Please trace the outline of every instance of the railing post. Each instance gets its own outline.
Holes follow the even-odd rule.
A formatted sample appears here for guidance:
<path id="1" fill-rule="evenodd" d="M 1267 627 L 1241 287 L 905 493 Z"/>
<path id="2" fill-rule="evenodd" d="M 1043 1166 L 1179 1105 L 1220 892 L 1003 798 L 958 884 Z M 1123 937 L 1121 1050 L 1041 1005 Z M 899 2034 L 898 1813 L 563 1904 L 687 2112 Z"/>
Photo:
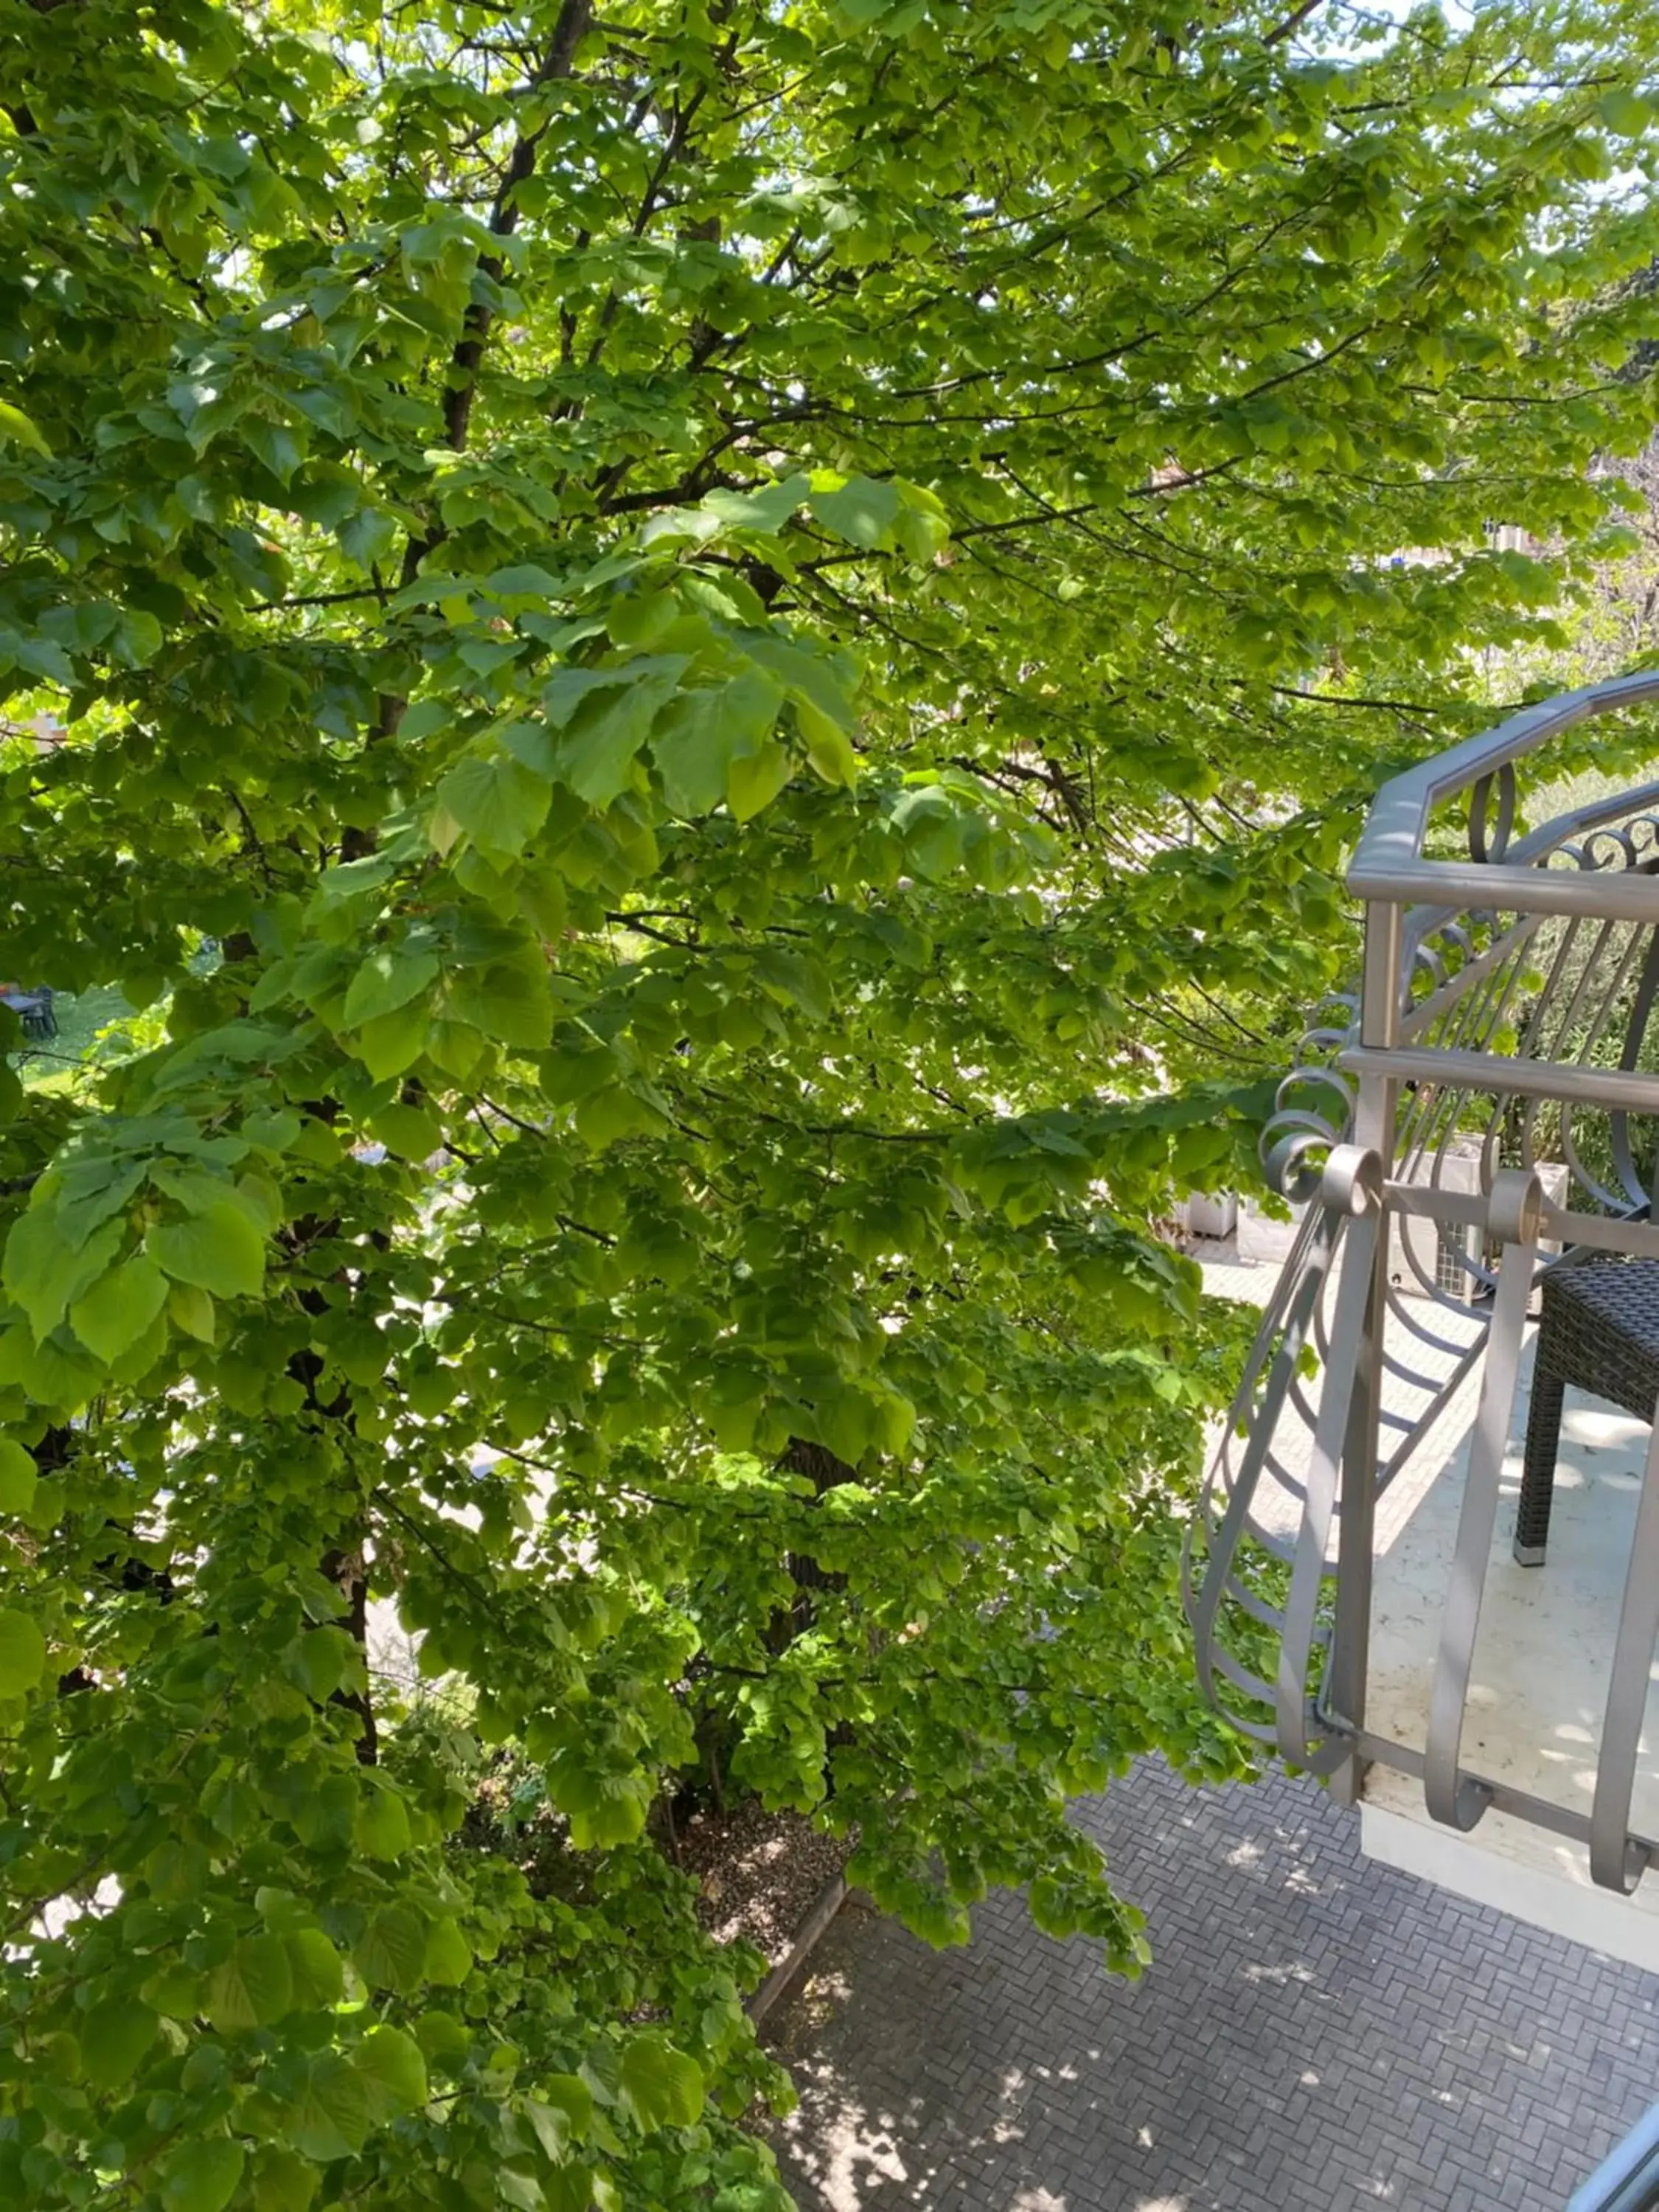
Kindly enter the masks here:
<path id="1" fill-rule="evenodd" d="M 1364 1727 L 1371 1601 L 1376 1473 L 1378 1459 L 1382 1340 L 1391 1227 L 1385 1199 L 1378 1231 L 1355 1381 L 1343 1445 L 1334 1614 L 1324 1704 L 1332 1716 L 1357 1732 Z M 1367 909 L 1359 1035 L 1364 1043 L 1388 1049 L 1398 1042 L 1401 1009 L 1401 909 L 1391 902 L 1371 902 Z M 1385 1181 L 1391 1170 L 1398 1086 L 1385 1078 L 1368 1074 L 1361 1079 L 1354 1120 L 1354 1141 L 1379 1156 Z M 1356 1751 L 1330 1775 L 1330 1792 L 1340 1803 L 1355 1804 L 1360 1794 L 1366 1763 Z"/>
<path id="2" fill-rule="evenodd" d="M 1477 1824 L 1492 1799 L 1490 1786 L 1462 1774 L 1461 1744 L 1532 1287 L 1543 1204 L 1540 1180 L 1532 1169 L 1502 1168 L 1494 1176 L 1488 1200 L 1487 1237 L 1501 1248 L 1498 1279 L 1432 1681 L 1425 1758 L 1425 1798 L 1431 1818 L 1465 1832 Z"/>
<path id="3" fill-rule="evenodd" d="M 1360 1042 L 1366 1046 L 1387 1050 L 1398 1043 L 1400 1032 L 1402 984 L 1400 970 L 1403 933 L 1401 908 L 1391 901 L 1372 901 L 1367 908 L 1364 972 L 1360 1012 Z M 1356 1139 L 1374 1150 L 1392 1133 L 1392 1115 L 1386 1130 L 1356 1129 Z M 1359 1121 L 1365 1119 L 1366 1102 L 1363 1097 L 1358 1109 Z"/>

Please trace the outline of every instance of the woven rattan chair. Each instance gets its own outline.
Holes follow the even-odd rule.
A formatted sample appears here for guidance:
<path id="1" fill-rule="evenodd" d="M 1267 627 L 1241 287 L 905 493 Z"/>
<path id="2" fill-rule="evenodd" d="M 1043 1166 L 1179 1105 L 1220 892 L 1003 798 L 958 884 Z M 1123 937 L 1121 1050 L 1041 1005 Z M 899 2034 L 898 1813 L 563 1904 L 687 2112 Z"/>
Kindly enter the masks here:
<path id="1" fill-rule="evenodd" d="M 1613 1402 L 1644 1421 L 1652 1422 L 1659 1394 L 1659 1260 L 1596 1259 L 1559 1264 L 1544 1275 L 1514 1554 L 1524 1566 L 1544 1564 L 1565 1391 L 1569 1383 Z"/>
<path id="2" fill-rule="evenodd" d="M 1651 1425 L 1659 1397 L 1659 1261 L 1611 1257 L 1580 1247 L 1545 1272 L 1513 1556 L 1523 1565 L 1540 1565 L 1545 1559 L 1565 1389 L 1568 1384 L 1587 1390 Z M 1609 1114 L 1608 1127 L 1615 1181 L 1629 1200 L 1623 1218 L 1651 1222 L 1659 1218 L 1659 1154 L 1650 1122 L 1638 1141 L 1639 1120 L 1621 1108 Z M 1659 928 L 1650 933 L 1625 1030 L 1619 1068 L 1629 1073 L 1651 1063 L 1650 1030 L 1659 1014 Z M 1644 1152 L 1652 1158 L 1651 1170 L 1644 1176 L 1637 1156 Z"/>

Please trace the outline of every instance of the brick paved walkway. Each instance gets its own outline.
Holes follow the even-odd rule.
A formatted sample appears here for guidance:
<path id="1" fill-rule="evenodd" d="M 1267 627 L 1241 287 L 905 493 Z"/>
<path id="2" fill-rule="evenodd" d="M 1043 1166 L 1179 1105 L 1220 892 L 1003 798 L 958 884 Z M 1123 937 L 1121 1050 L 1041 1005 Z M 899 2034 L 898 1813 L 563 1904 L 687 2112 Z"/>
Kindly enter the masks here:
<path id="1" fill-rule="evenodd" d="M 1194 1792 L 1149 1762 L 1083 1812 L 1126 1893 L 1146 1911 L 1155 1962 L 1138 1985 L 1107 1980 L 1085 1944 L 1056 1944 L 1034 1931 L 1018 1900 L 996 1897 L 980 1911 L 971 1948 L 936 1954 L 870 1912 L 843 1911 L 775 2032 L 802 2089 L 802 2108 L 783 2131 L 779 2156 L 805 2212 L 1347 2212 L 1381 2204 L 1418 2212 L 1559 2212 L 1572 2188 L 1659 2094 L 1659 1982 L 1358 1858 L 1356 1822 L 1310 1783 L 1279 1778 L 1249 1790 Z"/>

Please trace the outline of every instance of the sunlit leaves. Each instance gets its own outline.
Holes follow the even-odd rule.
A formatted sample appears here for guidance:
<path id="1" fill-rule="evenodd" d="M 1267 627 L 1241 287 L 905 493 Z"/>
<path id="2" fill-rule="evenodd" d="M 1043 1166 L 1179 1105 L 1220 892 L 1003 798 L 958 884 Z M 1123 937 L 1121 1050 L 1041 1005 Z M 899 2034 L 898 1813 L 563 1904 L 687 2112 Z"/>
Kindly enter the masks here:
<path id="1" fill-rule="evenodd" d="M 690 818 L 708 812 L 727 799 L 742 819 L 738 797 L 744 771 L 769 754 L 781 761 L 783 772 L 765 796 L 775 796 L 793 765 L 781 747 L 767 744 L 784 701 L 783 687 L 764 671 L 757 669 L 719 684 L 683 691 L 663 718 L 653 744 L 653 755 L 671 811 Z"/>
<path id="2" fill-rule="evenodd" d="M 592 1747 L 579 1744 L 566 1747 L 555 1755 L 547 1770 L 548 1790 L 553 1802 L 570 1820 L 574 1840 L 580 1849 L 602 1848 L 634 1841 L 642 1832 L 652 1792 L 648 1777 L 636 1771 L 616 1771 L 598 1760 Z"/>
<path id="3" fill-rule="evenodd" d="M 308 2212 L 319 2185 L 317 2166 L 295 2150 L 283 2146 L 270 2146 L 260 2153 L 252 2180 L 253 2212 Z"/>
<path id="4" fill-rule="evenodd" d="M 39 1683 L 46 1665 L 46 1644 L 40 1627 L 31 1615 L 11 1607 L 0 1609 L 0 1698 L 15 1698 L 33 1688 Z"/>
<path id="5" fill-rule="evenodd" d="M 695 2062 L 661 2035 L 646 2030 L 631 2037 L 623 2051 L 618 2075 L 620 2090 L 641 2128 L 650 2131 L 665 2125 L 693 2126 L 700 2116 L 705 2097 L 702 2078 Z"/>
<path id="6" fill-rule="evenodd" d="M 1641 434 L 1649 401 L 1622 368 L 1652 313 L 1640 289 L 1649 9 L 1510 10 L 1321 49 L 1321 17 L 1269 46 L 1253 15 L 1169 25 L 1091 9 L 752 6 L 684 17 L 617 0 L 566 50 L 561 1 L 405 11 L 281 3 L 173 11 L 163 45 L 118 9 L 70 40 L 60 9 L 15 9 L 15 128 L 1 145 L 0 408 L 0 825 L 11 976 L 123 1000 L 0 1081 L 0 1698 L 8 1716 L 5 2008 L 27 2032 L 0 2070 L 0 2198 L 64 2212 L 111 2173 L 172 2212 L 303 2212 L 318 2202 L 779 2206 L 767 2154 L 726 2119 L 777 2085 L 740 2011 L 757 1961 L 708 1941 L 652 1819 L 664 1788 L 749 1792 L 860 1832 L 854 1875 L 931 1942 L 955 1942 L 993 1882 L 1132 1971 L 1145 1943 L 1063 1803 L 1153 1745 L 1195 1772 L 1242 1764 L 1197 1701 L 1179 1632 L 1174 1570 L 1198 1425 L 1230 1383 L 1238 1346 L 1162 1235 L 1179 1190 L 1238 1182 L 1299 1009 L 1350 964 L 1335 882 L 1358 799 L 1389 767 L 1468 720 L 1470 674 L 1559 619 L 1558 544 L 1599 527 L 1613 495 L 1587 465 Z M 1524 521 L 1549 555 L 1488 551 L 1492 515 Z"/>
<path id="7" fill-rule="evenodd" d="M 428 1931 L 423 1972 L 428 1982 L 438 1986 L 456 1986 L 465 1982 L 472 1963 L 471 1950 L 453 1917 L 447 1915 L 435 1921 Z"/>
<path id="8" fill-rule="evenodd" d="M 77 1338 L 102 1360 L 113 1361 L 151 1327 L 168 1297 L 168 1283 L 161 1268 L 149 1257 L 138 1253 L 105 1273 L 70 1308 L 70 1322 Z"/>
<path id="9" fill-rule="evenodd" d="M 17 1443 L 10 1438 L 0 1438 L 0 1513 L 27 1516 L 33 1503 L 38 1485 L 38 1469 L 33 1456 Z"/>
<path id="10" fill-rule="evenodd" d="M 52 1207 L 35 1207 L 15 1222 L 6 1242 L 3 1279 L 5 1290 L 23 1308 L 37 1336 L 45 1338 L 62 1317 L 71 1300 L 80 1297 L 104 1273 L 119 1247 L 123 1233 L 118 1224 L 106 1224 L 78 1247 L 67 1237 Z"/>
<path id="11" fill-rule="evenodd" d="M 346 994 L 342 1018 L 347 1026 L 354 1027 L 398 1009 L 424 991 L 438 972 L 438 959 L 434 952 L 386 948 L 374 952 L 358 969 Z"/>
<path id="12" fill-rule="evenodd" d="M 526 769 L 509 754 L 488 757 L 471 756 L 459 763 L 439 783 L 430 836 L 441 853 L 449 852 L 463 833 L 487 852 L 508 857 L 520 853 L 547 814 L 551 795 L 547 781 Z"/>
<path id="13" fill-rule="evenodd" d="M 410 1846 L 410 1831 L 407 1811 L 401 1797 L 394 1790 L 377 1787 L 366 1791 L 358 1808 L 355 1827 L 356 1838 L 360 1848 L 374 1859 L 395 1859 Z"/>
<path id="14" fill-rule="evenodd" d="M 264 1282 L 264 1248 L 258 1231 L 242 1207 L 226 1199 L 212 1200 L 196 1213 L 177 1221 L 160 1223 L 148 1233 L 145 1248 L 159 1269 L 173 1280 L 222 1297 L 257 1295 Z"/>

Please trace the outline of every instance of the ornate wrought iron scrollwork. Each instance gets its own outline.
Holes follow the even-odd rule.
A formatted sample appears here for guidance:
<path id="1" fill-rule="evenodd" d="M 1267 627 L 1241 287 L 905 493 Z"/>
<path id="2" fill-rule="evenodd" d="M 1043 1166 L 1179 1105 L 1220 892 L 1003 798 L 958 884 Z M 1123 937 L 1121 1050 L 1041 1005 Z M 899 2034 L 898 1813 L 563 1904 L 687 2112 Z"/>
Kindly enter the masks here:
<path id="1" fill-rule="evenodd" d="M 1344 994 L 1325 1001 L 1298 1042 L 1296 1064 L 1276 1088 L 1273 1110 L 1263 1126 L 1257 1147 L 1268 1187 L 1293 1204 L 1308 1200 L 1317 1188 L 1325 1161 L 1351 1125 L 1354 1100 L 1353 1084 L 1334 1064 L 1334 1055 L 1349 1038 L 1358 1007 L 1352 995 Z M 1334 1012 L 1347 1016 L 1339 1026 L 1324 1018 Z"/>
<path id="2" fill-rule="evenodd" d="M 1560 844 L 1554 855 L 1589 873 L 1643 867 L 1651 870 L 1659 866 L 1659 816 L 1644 811 L 1623 823 L 1597 826 L 1588 832 L 1581 841 Z"/>
<path id="3" fill-rule="evenodd" d="M 1473 788 L 1469 805 L 1468 843 L 1472 859 L 1478 863 L 1502 863 L 1509 848 L 1516 815 L 1516 784 L 1513 763 L 1504 762 L 1494 773 L 1480 776 Z M 1489 822 L 1490 802 L 1495 784 L 1498 795 L 1497 817 Z"/>

